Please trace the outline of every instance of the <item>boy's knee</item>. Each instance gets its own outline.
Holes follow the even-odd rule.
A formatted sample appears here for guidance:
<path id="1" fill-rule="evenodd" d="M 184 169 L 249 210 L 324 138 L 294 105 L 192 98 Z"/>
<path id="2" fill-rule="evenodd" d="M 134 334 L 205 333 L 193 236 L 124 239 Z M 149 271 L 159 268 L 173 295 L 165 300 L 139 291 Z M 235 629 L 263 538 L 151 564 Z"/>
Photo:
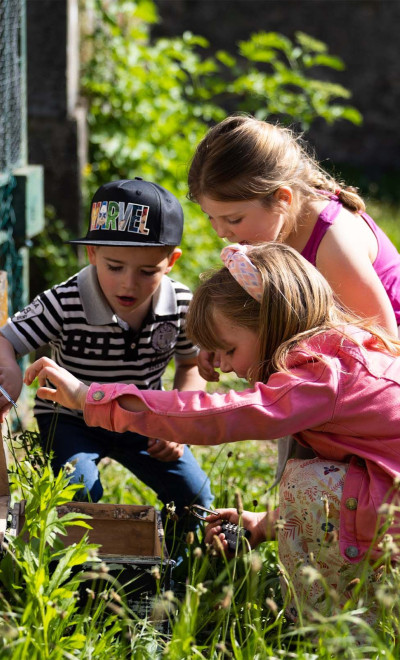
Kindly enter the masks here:
<path id="1" fill-rule="evenodd" d="M 98 459 L 98 455 L 81 452 L 70 457 L 63 467 L 68 463 L 68 469 L 70 476 L 70 483 L 83 485 L 84 486 L 75 493 L 74 500 L 79 501 L 89 501 L 96 502 L 100 500 L 103 494 L 103 489 L 100 481 L 98 468 L 96 462 Z"/>

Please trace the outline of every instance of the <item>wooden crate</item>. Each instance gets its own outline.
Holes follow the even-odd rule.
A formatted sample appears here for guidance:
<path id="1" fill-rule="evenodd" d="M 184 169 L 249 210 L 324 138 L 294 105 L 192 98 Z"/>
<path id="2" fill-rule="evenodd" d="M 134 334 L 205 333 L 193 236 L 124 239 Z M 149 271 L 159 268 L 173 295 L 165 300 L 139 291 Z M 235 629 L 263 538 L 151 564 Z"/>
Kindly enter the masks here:
<path id="1" fill-rule="evenodd" d="M 57 508 L 60 515 L 72 512 L 85 514 L 91 516 L 84 521 L 91 526 L 90 530 L 74 525 L 67 527 L 67 536 L 60 537 L 65 545 L 70 545 L 80 540 L 84 534 L 88 533 L 89 542 L 99 544 L 98 558 L 107 565 L 108 575 L 115 578 L 117 587 L 121 586 L 129 606 L 136 614 L 149 614 L 157 589 L 157 581 L 153 575 L 152 569 L 158 567 L 163 576 L 162 589 L 171 589 L 171 572 L 175 564 L 169 557 L 163 541 L 163 530 L 160 513 L 153 506 L 81 502 L 72 501 Z M 18 535 L 22 529 L 25 521 L 25 501 L 18 501 L 10 510 L 10 495 L 5 454 L 3 450 L 3 440 L 0 431 L 0 547 L 6 532 L 10 535 Z M 97 566 L 95 560 L 82 566 L 86 570 L 92 570 Z M 83 583 L 82 594 L 86 591 L 87 584 Z M 104 587 L 99 581 L 99 588 Z"/>

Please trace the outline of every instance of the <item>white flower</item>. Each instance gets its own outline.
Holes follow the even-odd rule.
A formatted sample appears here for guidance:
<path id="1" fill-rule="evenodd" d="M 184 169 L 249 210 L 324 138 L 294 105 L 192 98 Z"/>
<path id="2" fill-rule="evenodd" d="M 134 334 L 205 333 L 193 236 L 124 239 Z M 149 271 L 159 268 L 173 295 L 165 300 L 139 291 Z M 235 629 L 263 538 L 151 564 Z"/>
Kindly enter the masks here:
<path id="1" fill-rule="evenodd" d="M 313 584 L 316 581 L 320 580 L 322 576 L 321 576 L 320 572 L 313 567 L 314 566 L 306 565 L 308 566 L 303 566 L 300 570 L 300 572 L 303 578 L 304 578 L 304 582 L 309 585 Z"/>

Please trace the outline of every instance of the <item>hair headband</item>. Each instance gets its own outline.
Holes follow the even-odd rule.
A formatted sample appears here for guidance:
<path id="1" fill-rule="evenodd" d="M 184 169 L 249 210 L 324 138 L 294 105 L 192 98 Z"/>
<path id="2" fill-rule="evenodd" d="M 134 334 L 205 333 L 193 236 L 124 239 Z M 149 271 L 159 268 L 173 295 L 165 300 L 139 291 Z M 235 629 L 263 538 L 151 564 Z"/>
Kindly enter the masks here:
<path id="1" fill-rule="evenodd" d="M 247 255 L 248 246 L 239 244 L 233 244 L 223 248 L 220 254 L 221 259 L 233 277 L 246 292 L 256 300 L 261 303 L 263 292 L 263 285 L 261 275 L 258 269 L 256 268 Z"/>

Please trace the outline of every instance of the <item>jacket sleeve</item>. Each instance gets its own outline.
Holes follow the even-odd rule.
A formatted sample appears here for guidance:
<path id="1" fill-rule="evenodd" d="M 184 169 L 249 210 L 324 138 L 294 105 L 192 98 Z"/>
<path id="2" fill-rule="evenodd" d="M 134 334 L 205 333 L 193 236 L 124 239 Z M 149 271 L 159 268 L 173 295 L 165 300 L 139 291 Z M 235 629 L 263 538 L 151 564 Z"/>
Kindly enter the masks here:
<path id="1" fill-rule="evenodd" d="M 340 370 L 333 359 L 331 364 L 316 362 L 299 367 L 288 373 L 279 372 L 271 376 L 267 384 L 257 383 L 254 388 L 240 392 L 231 391 L 225 394 L 208 394 L 204 392 L 152 391 L 141 391 L 133 385 L 114 384 L 106 385 L 92 384 L 89 389 L 84 410 L 85 421 L 90 426 L 98 426 L 118 432 L 133 431 L 146 436 L 184 443 L 203 445 L 212 445 L 248 439 L 259 440 L 273 439 L 314 427 L 319 427 L 331 420 L 334 414 L 339 383 Z M 131 394 L 139 398 L 149 409 L 144 412 L 131 412 L 122 408 L 118 401 L 119 396 Z"/>

